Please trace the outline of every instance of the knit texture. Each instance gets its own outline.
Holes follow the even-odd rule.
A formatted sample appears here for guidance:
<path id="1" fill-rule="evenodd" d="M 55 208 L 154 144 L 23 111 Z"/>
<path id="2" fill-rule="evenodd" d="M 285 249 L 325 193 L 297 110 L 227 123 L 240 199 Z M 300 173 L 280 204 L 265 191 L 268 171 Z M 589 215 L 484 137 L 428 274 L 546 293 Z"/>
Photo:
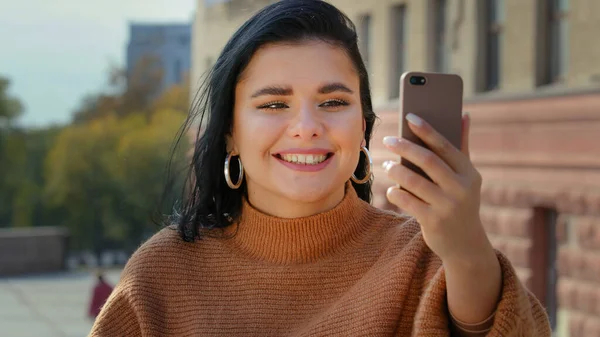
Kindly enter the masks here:
<path id="1" fill-rule="evenodd" d="M 232 238 L 208 237 L 193 243 L 184 242 L 174 228 L 165 228 L 142 245 L 127 263 L 120 280 L 92 328 L 90 336 L 398 336 L 451 336 L 452 329 L 447 306 L 444 271 L 440 260 L 426 245 L 420 231 L 420 226 L 411 218 L 375 208 L 358 198 L 350 184 L 343 201 L 332 210 L 317 215 L 296 219 L 284 219 L 265 215 L 245 202 L 240 223 L 224 230 Z M 503 277 L 503 290 L 488 336 L 516 337 L 551 336 L 548 319 L 541 305 L 520 283 L 509 261 L 498 251 Z"/>

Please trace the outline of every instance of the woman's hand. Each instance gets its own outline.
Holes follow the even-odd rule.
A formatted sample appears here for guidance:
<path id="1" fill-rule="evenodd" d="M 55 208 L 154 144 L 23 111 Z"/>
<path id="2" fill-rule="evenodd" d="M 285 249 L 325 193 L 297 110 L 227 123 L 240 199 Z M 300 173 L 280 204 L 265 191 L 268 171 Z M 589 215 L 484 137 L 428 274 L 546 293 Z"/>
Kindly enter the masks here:
<path id="1" fill-rule="evenodd" d="M 411 113 L 407 117 L 411 130 L 430 147 L 431 151 L 399 137 L 384 137 L 384 144 L 394 153 L 420 167 L 434 182 L 430 181 L 398 163 L 389 161 L 383 164 L 389 177 L 405 190 L 390 186 L 387 192 L 388 199 L 408 214 L 414 216 L 421 226 L 424 239 L 429 247 L 445 262 L 456 261 L 466 262 L 481 256 L 482 251 L 488 252 L 493 250 L 483 228 L 480 218 L 480 194 L 482 178 L 471 162 L 468 144 L 470 120 L 468 116 L 463 117 L 462 150 L 457 149 L 445 138 L 422 119 Z"/>
<path id="2" fill-rule="evenodd" d="M 500 265 L 492 246 L 488 239 L 480 219 L 480 193 L 482 178 L 470 160 L 468 139 L 470 126 L 470 120 L 468 116 L 463 117 L 462 151 L 456 148 L 422 119 L 414 115 L 408 115 L 407 119 L 412 131 L 429 146 L 431 150 L 394 137 L 385 137 L 384 142 L 390 150 L 418 166 L 433 180 L 433 183 L 396 162 L 386 162 L 384 166 L 390 178 L 405 190 L 393 186 L 388 189 L 387 196 L 390 201 L 417 219 L 421 227 L 423 236 L 427 245 L 442 261 L 445 271 L 448 305 L 450 312 L 457 321 L 470 324 L 494 321 L 487 319 L 494 313 L 502 287 L 502 275 Z"/>

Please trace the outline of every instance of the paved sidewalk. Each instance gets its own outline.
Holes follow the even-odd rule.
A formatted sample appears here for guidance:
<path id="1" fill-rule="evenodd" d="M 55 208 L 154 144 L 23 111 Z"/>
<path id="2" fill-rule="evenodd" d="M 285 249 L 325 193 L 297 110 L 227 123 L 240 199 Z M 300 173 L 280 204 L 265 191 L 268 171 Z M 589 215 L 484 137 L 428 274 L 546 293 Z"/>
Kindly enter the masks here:
<path id="1" fill-rule="evenodd" d="M 95 277 L 93 273 L 81 272 L 72 272 L 39 276 L 34 276 L 7 278 L 0 278 L 0 331 L 2 336 L 19 337 L 78 337 L 87 336 L 93 323 L 86 317 L 92 288 L 95 282 Z M 108 271 L 105 275 L 107 281 L 114 285 L 119 279 L 120 271 Z"/>

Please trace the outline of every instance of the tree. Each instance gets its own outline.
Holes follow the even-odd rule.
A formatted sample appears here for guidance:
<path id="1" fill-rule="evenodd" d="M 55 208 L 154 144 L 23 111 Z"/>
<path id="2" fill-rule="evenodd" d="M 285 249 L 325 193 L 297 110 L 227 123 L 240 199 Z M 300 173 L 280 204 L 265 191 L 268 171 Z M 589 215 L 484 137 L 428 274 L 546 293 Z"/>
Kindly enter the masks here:
<path id="1" fill-rule="evenodd" d="M 89 120 L 70 125 L 61 131 L 45 162 L 45 176 L 44 199 L 51 213 L 60 214 L 61 224 L 70 229 L 74 249 L 91 249 L 97 252 L 111 246 L 134 248 L 146 237 L 156 231 L 152 218 L 153 211 L 165 206 L 160 204 L 165 185 L 166 166 L 173 152 L 177 160 L 184 160 L 188 143 L 173 149 L 173 141 L 186 117 L 189 94 L 184 85 L 169 89 L 148 104 L 148 110 L 143 112 L 135 110 L 120 114 L 106 110 Z M 175 165 L 179 167 L 185 162 L 180 161 Z M 167 205 L 168 212 L 173 205 Z"/>
<path id="2" fill-rule="evenodd" d="M 22 114 L 24 110 L 23 106 L 19 99 L 13 97 L 8 94 L 8 90 L 10 86 L 10 80 L 4 77 L 0 77 L 0 127 L 4 127 L 8 126 Z"/>
<path id="3" fill-rule="evenodd" d="M 12 204 L 15 194 L 18 190 L 18 185 L 23 179 L 23 169 L 26 163 L 26 159 L 25 148 L 26 150 L 25 138 L 22 131 L 14 129 L 12 124 L 23 112 L 23 105 L 18 99 L 9 95 L 8 90 L 10 86 L 10 81 L 4 77 L 0 77 L 0 226 L 6 226 L 11 223 L 13 214 Z"/>
<path id="4" fill-rule="evenodd" d="M 125 117 L 131 114 L 144 114 L 148 116 L 152 111 L 152 103 L 160 94 L 163 73 L 160 67 L 159 59 L 151 56 L 145 56 L 139 61 L 129 74 L 126 71 L 113 66 L 109 71 L 108 79 L 109 87 L 108 93 L 101 93 L 86 96 L 82 101 L 81 106 L 73 113 L 73 121 L 78 124 L 86 122 L 112 114 L 114 114 L 118 117 Z"/>
<path id="5" fill-rule="evenodd" d="M 89 248 L 99 252 L 106 243 L 107 238 L 103 227 L 112 222 L 116 225 L 120 225 L 114 211 L 118 195 L 118 188 L 111 173 L 114 169 L 110 166 L 117 165 L 114 150 L 124 127 L 115 116 L 108 116 L 86 124 L 69 126 L 60 133 L 54 146 L 47 157 L 45 165 L 46 177 L 47 182 L 44 191 L 46 203 L 51 210 L 63 214 L 62 224 L 69 229 L 73 238 L 73 247 L 78 249 Z"/>

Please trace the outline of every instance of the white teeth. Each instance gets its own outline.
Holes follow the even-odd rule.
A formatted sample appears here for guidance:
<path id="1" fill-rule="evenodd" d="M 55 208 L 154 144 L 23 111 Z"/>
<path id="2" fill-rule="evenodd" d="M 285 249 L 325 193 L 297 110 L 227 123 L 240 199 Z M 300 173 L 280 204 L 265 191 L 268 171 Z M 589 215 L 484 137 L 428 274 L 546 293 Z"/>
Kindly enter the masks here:
<path id="1" fill-rule="evenodd" d="M 295 163 L 307 165 L 313 165 L 318 164 L 326 160 L 328 156 L 324 155 L 299 154 L 282 154 L 281 157 L 283 160 L 291 163 Z"/>

